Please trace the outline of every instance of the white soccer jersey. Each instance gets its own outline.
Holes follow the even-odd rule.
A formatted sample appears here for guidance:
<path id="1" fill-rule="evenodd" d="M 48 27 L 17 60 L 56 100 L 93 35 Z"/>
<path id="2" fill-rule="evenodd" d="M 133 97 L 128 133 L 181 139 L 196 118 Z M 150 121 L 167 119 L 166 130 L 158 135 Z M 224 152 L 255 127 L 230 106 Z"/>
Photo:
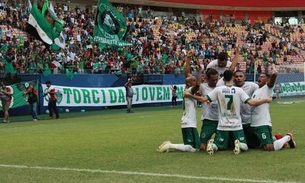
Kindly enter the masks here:
<path id="1" fill-rule="evenodd" d="M 196 109 L 197 111 L 197 101 L 195 99 L 184 97 L 183 102 L 183 115 L 181 119 L 181 128 L 197 128 Z M 187 89 L 190 93 L 191 91 L 192 86 L 191 88 Z"/>
<path id="2" fill-rule="evenodd" d="M 201 120 L 206 119 L 214 121 L 218 121 L 218 105 L 217 101 L 214 101 L 209 103 L 207 102 L 203 103 L 202 106 L 202 111 Z M 203 97 L 207 95 L 213 91 L 215 87 L 211 87 L 207 84 L 209 83 L 203 83 L 200 85 L 200 89 Z"/>
<path id="3" fill-rule="evenodd" d="M 226 67 L 219 67 L 218 64 L 218 60 L 216 59 L 212 61 L 207 65 L 207 69 L 210 68 L 212 68 L 218 71 L 219 77 L 219 78 L 223 76 L 223 73 L 227 70 L 228 70 L 232 63 L 229 61 L 227 61 L 227 63 Z"/>
<path id="4" fill-rule="evenodd" d="M 251 118 L 251 127 L 266 126 L 264 125 L 272 126 L 271 121 L 271 119 L 269 109 L 269 103 L 265 103 L 258 106 L 254 107 L 253 108 Z M 273 89 L 268 87 L 267 84 L 260 88 L 259 88 L 253 93 L 252 98 L 253 99 L 260 99 L 268 97 L 273 95 Z"/>
<path id="5" fill-rule="evenodd" d="M 220 78 L 219 79 L 216 85 L 217 86 L 224 86 L 225 84 L 224 78 L 222 77 Z"/>
<path id="6" fill-rule="evenodd" d="M 242 128 L 240 109 L 241 103 L 245 103 L 250 99 L 248 95 L 240 88 L 233 86 L 220 86 L 216 88 L 215 88 L 211 93 L 207 95 L 209 100 L 212 101 L 218 100 L 218 110 L 219 120 L 217 129 L 219 130 L 228 131 L 232 131 L 241 130 Z"/>
<path id="7" fill-rule="evenodd" d="M 241 106 L 241 114 L 242 124 L 250 124 L 251 122 L 251 106 L 245 103 L 242 103 Z M 255 90 L 258 89 L 258 85 L 252 82 L 245 82 L 243 86 L 240 87 L 246 92 L 248 96 L 252 96 Z"/>

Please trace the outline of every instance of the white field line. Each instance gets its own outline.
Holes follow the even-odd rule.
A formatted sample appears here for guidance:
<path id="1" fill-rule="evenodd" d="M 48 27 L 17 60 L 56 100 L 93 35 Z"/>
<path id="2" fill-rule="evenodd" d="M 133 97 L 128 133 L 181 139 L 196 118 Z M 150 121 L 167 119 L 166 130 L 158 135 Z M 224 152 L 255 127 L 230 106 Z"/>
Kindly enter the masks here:
<path id="1" fill-rule="evenodd" d="M 45 170 L 64 171 L 84 172 L 97 173 L 99 173 L 118 174 L 129 175 L 152 176 L 157 177 L 167 177 L 176 178 L 191 179 L 219 181 L 236 182 L 240 182 L 261 183 L 298 183 L 296 182 L 286 182 L 271 180 L 264 180 L 244 179 L 237 179 L 229 178 L 215 177 L 195 176 L 184 175 L 174 174 L 167 174 L 153 173 L 143 172 L 123 171 L 110 170 L 92 169 L 86 169 L 68 168 L 52 167 L 48 167 L 32 166 L 18 165 L 0 164 L 0 167 L 5 168 L 27 169 Z"/>

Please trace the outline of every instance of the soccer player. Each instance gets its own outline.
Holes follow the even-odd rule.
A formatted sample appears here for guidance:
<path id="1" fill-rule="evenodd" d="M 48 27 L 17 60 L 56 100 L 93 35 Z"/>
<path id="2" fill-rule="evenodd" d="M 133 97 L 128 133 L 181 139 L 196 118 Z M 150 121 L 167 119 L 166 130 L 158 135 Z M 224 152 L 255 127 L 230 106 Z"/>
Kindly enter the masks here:
<path id="1" fill-rule="evenodd" d="M 217 101 L 214 101 L 210 103 L 204 103 L 202 106 L 202 115 L 201 120 L 202 118 L 203 122 L 200 135 L 200 139 L 201 143 L 200 145 L 200 149 L 205 151 L 206 149 L 207 141 L 211 138 L 214 133 L 216 133 L 218 122 L 218 105 Z M 201 84 L 201 90 L 202 96 L 205 96 L 211 92 L 212 92 L 215 87 L 225 85 L 225 83 L 222 76 L 221 80 L 223 80 L 218 82 L 219 75 L 216 69 L 208 68 L 206 73 L 207 83 L 205 83 Z M 232 62 L 228 69 L 229 70 L 234 71 L 237 64 L 240 51 L 240 47 L 236 45 L 236 52 Z"/>
<path id="2" fill-rule="evenodd" d="M 196 100 L 192 98 L 184 96 L 183 101 L 183 115 L 181 119 L 181 121 L 182 135 L 184 144 L 173 144 L 169 141 L 166 141 L 161 144 L 157 149 L 158 152 L 180 151 L 185 152 L 194 152 L 199 151 L 200 146 L 199 135 L 197 129 L 197 122 L 196 115 L 197 107 L 196 109 L 197 104 Z M 185 75 L 187 76 L 186 81 L 186 90 L 193 95 L 197 92 L 201 83 L 202 77 L 202 69 L 205 67 L 201 64 L 197 78 L 197 80 L 191 74 L 186 71 Z M 186 61 L 186 69 L 190 68 L 190 56 L 192 56 L 193 52 L 194 51 L 189 51 Z"/>
<path id="3" fill-rule="evenodd" d="M 225 82 L 223 78 L 223 74 L 220 74 L 220 72 L 222 73 L 226 70 L 230 70 L 234 72 L 238 63 L 238 61 L 240 53 L 240 46 L 236 45 L 235 55 L 233 59 L 231 64 L 227 64 L 227 67 L 223 68 L 220 69 L 216 67 L 216 69 L 220 75 L 219 75 L 221 78 L 220 77 L 217 83 L 217 86 L 221 86 L 225 85 Z"/>
<path id="4" fill-rule="evenodd" d="M 223 76 L 224 71 L 229 69 L 232 63 L 229 61 L 228 60 L 228 56 L 227 52 L 220 52 L 217 59 L 212 61 L 207 65 L 207 70 L 208 68 L 212 68 L 216 70 L 219 74 L 219 78 Z"/>
<path id="5" fill-rule="evenodd" d="M 233 138 L 235 147 L 233 150 L 234 154 L 239 154 L 241 150 L 247 151 L 248 149 L 245 136 L 242 127 L 240 112 L 240 106 L 242 102 L 247 103 L 250 105 L 255 106 L 272 101 L 272 97 L 268 97 L 256 100 L 250 100 L 249 96 L 240 88 L 233 86 L 233 71 L 227 69 L 224 73 L 224 77 L 225 85 L 217 87 L 210 93 L 207 96 L 203 97 L 194 96 L 187 92 L 184 92 L 184 95 L 191 97 L 201 102 L 205 102 L 208 101 L 212 102 L 217 100 L 218 104 L 218 115 L 219 119 L 216 133 L 215 140 L 210 139 L 207 144 L 207 152 L 211 155 L 219 149 L 223 150 L 227 149 L 230 138 L 231 137 Z"/>
<path id="6" fill-rule="evenodd" d="M 245 82 L 246 77 L 245 76 L 244 72 L 240 70 L 238 70 L 234 72 L 234 85 L 243 89 L 247 94 L 247 95 L 251 97 L 255 90 L 258 89 L 258 85 L 256 83 L 252 82 Z M 248 138 L 247 135 L 249 133 L 247 133 L 250 127 L 251 119 L 251 106 L 247 104 L 243 103 L 241 105 L 241 116 L 243 128 L 246 138 Z"/>
<path id="7" fill-rule="evenodd" d="M 196 79 L 191 73 L 191 65 L 190 63 L 193 56 L 195 52 L 193 51 L 195 50 L 190 50 L 187 54 L 187 55 L 185 59 L 185 65 L 184 74 L 186 78 L 186 87 L 184 88 L 188 88 L 193 86 L 193 81 L 197 80 Z"/>
<path id="8" fill-rule="evenodd" d="M 254 148 L 260 146 L 264 148 L 264 150 L 269 151 L 279 150 L 288 142 L 290 148 L 295 148 L 296 146 L 292 133 L 288 133 L 283 137 L 277 140 L 273 141 L 272 134 L 272 126 L 270 114 L 269 109 L 269 105 L 267 103 L 256 107 L 252 110 L 251 123 L 249 131 L 249 140 L 252 140 L 249 143 L 249 147 Z M 259 88 L 252 94 L 252 99 L 257 99 L 267 97 L 272 97 L 273 92 L 273 88 L 276 80 L 277 75 L 277 71 L 274 64 L 272 64 L 272 75 L 270 76 L 267 74 L 261 74 L 258 80 L 258 84 Z"/>
<path id="9" fill-rule="evenodd" d="M 205 151 L 207 142 L 212 136 L 216 132 L 218 121 L 218 105 L 217 101 L 214 101 L 210 103 L 203 103 L 202 106 L 202 116 L 201 114 L 202 125 L 200 135 L 200 150 L 201 150 Z M 200 85 L 200 89 L 202 96 L 205 96 L 214 90 L 216 86 L 218 79 L 218 72 L 214 69 L 211 68 L 207 69 L 205 77 L 207 78 L 207 82 Z"/>

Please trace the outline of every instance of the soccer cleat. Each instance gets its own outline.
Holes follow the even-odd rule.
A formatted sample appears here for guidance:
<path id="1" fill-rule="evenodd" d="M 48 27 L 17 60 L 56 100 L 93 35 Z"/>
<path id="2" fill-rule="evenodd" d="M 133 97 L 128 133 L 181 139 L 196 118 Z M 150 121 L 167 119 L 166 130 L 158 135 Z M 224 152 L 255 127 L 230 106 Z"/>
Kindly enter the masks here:
<path id="1" fill-rule="evenodd" d="M 278 140 L 282 138 L 283 137 L 281 133 L 277 132 L 276 134 L 275 132 L 274 138 L 275 136 L 276 140 Z M 282 148 L 284 148 L 288 145 L 286 143 L 285 143 Z"/>
<path id="2" fill-rule="evenodd" d="M 157 149 L 157 151 L 161 153 L 166 152 L 170 151 L 169 150 L 169 145 L 172 143 L 170 141 L 166 141 L 162 143 Z"/>
<path id="3" fill-rule="evenodd" d="M 7 123 L 7 120 L 3 119 L 3 123 Z"/>
<path id="4" fill-rule="evenodd" d="M 209 139 L 211 140 L 208 140 L 206 150 L 208 153 L 208 154 L 213 155 L 214 153 L 213 144 L 214 140 L 213 139 Z"/>
<path id="5" fill-rule="evenodd" d="M 289 135 L 291 138 L 289 142 L 288 140 L 288 143 L 290 147 L 291 148 L 295 148 L 296 146 L 296 142 L 294 140 L 292 133 L 288 133 L 285 135 Z"/>
<path id="6" fill-rule="evenodd" d="M 240 142 L 237 138 L 234 142 L 235 148 L 233 150 L 234 155 L 235 154 L 239 154 L 240 152 Z"/>
<path id="7" fill-rule="evenodd" d="M 159 152 L 161 147 L 168 142 L 170 141 L 164 141 L 159 147 L 158 145 L 157 151 Z"/>

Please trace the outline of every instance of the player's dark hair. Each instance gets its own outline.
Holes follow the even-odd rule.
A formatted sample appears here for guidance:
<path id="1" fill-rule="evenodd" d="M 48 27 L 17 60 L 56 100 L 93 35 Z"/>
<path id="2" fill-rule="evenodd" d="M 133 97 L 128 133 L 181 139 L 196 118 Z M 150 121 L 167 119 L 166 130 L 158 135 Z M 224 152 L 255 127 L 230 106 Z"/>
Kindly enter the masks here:
<path id="1" fill-rule="evenodd" d="M 268 73 L 264 73 L 268 79 L 271 77 Z"/>
<path id="2" fill-rule="evenodd" d="M 51 84 L 51 81 L 46 81 L 46 84 Z"/>
<path id="3" fill-rule="evenodd" d="M 243 73 L 243 75 L 245 75 L 244 71 L 240 70 L 236 70 L 234 73 L 234 75 L 239 72 Z"/>
<path id="4" fill-rule="evenodd" d="M 228 56 L 227 52 L 220 52 L 218 56 L 218 60 L 225 61 L 223 60 L 228 60 Z"/>
<path id="5" fill-rule="evenodd" d="M 218 71 L 212 68 L 208 68 L 206 72 L 207 78 L 211 78 L 212 75 L 218 75 Z"/>
<path id="6" fill-rule="evenodd" d="M 177 88 L 177 86 L 172 87 L 176 90 Z"/>
<path id="7" fill-rule="evenodd" d="M 233 77 L 233 71 L 230 70 L 226 70 L 223 74 L 224 80 L 226 81 L 230 81 Z"/>

